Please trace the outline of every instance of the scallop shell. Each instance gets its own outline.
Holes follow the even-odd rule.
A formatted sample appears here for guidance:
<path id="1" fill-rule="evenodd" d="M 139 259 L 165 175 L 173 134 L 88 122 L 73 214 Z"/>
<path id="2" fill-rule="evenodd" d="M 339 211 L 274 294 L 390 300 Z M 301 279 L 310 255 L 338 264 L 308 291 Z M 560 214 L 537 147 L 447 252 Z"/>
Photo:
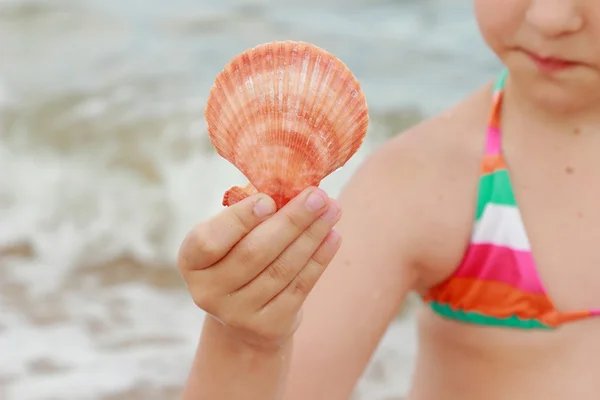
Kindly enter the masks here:
<path id="1" fill-rule="evenodd" d="M 223 196 L 223 206 L 229 206 L 254 193 L 260 192 L 269 194 L 275 201 L 279 209 L 308 186 L 318 186 L 323 178 L 344 165 L 356 152 L 363 142 L 369 122 L 368 107 L 359 83 L 347 66 L 335 56 L 309 43 L 286 41 L 262 44 L 235 57 L 217 77 L 209 96 L 205 113 L 210 138 L 218 153 L 238 168 L 250 182 L 246 187 L 233 187 Z"/>

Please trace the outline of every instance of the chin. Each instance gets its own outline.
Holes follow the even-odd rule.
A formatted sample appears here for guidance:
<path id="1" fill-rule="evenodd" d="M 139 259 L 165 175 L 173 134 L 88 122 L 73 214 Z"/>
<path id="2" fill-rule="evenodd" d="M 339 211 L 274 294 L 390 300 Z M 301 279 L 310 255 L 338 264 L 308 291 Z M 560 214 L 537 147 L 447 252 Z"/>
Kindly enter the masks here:
<path id="1" fill-rule="evenodd" d="M 504 62 L 510 72 L 510 78 L 519 89 L 520 94 L 536 104 L 553 112 L 562 113 L 572 112 L 586 108 L 591 104 L 600 104 L 600 74 L 586 66 L 577 66 L 561 71 L 548 72 L 539 69 L 535 64 L 528 60 L 515 59 L 508 59 Z"/>

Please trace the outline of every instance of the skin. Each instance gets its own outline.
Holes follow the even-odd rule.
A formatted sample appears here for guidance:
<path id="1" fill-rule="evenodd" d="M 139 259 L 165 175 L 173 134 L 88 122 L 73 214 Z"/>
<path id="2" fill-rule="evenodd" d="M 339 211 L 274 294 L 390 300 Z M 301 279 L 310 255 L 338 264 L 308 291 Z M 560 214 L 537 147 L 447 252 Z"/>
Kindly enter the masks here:
<path id="1" fill-rule="evenodd" d="M 411 291 L 422 293 L 450 276 L 461 261 L 472 230 L 479 170 L 491 100 L 491 88 L 488 84 L 445 113 L 435 117 L 394 138 L 371 155 L 347 185 L 338 200 L 315 211 L 308 210 L 301 201 L 315 188 L 310 188 L 273 216 L 253 217 L 254 195 L 193 228 L 181 247 L 179 265 L 196 305 L 208 312 L 184 398 L 230 400 L 347 400 L 380 340 L 406 296 Z M 600 253 L 596 251 L 600 234 L 600 157 L 600 3 L 594 0 L 475 0 L 476 14 L 484 39 L 510 70 L 503 110 L 503 148 L 541 279 L 559 310 L 569 311 L 600 307 Z M 419 317 L 419 351 L 410 400 L 464 400 L 597 399 L 600 392 L 600 318 L 566 324 L 557 330 L 537 332 L 476 326 L 445 320 L 423 307 Z M 580 63 L 566 70 L 549 72 L 522 50 Z M 334 207 L 333 218 L 322 218 L 328 207 Z M 330 230 L 335 225 L 342 242 Z"/>

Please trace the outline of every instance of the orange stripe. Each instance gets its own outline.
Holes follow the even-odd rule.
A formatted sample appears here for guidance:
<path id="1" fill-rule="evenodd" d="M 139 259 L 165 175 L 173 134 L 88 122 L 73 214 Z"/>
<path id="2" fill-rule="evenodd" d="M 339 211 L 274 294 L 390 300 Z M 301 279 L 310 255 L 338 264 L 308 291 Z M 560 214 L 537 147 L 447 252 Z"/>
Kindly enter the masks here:
<path id="1" fill-rule="evenodd" d="M 441 304 L 447 304 L 454 308 L 469 312 L 475 312 L 488 316 L 499 318 L 507 318 L 515 315 L 522 319 L 535 319 L 546 325 L 555 327 L 562 324 L 592 317 L 591 311 L 587 310 L 560 313 L 546 295 L 534 294 L 523 292 L 507 284 L 494 281 L 486 281 L 473 278 L 458 278 L 454 277 L 446 282 L 430 290 L 424 301 L 435 301 Z"/>
<path id="2" fill-rule="evenodd" d="M 555 325 L 559 325 L 565 323 L 571 322 L 592 317 L 592 313 L 588 309 L 583 311 L 579 311 L 564 313 L 559 313 L 556 318 Z"/>
<path id="3" fill-rule="evenodd" d="M 498 154 L 490 154 L 483 157 L 481 168 L 481 174 L 490 174 L 495 172 L 499 170 L 502 170 L 507 168 L 502 155 Z"/>
<path id="4" fill-rule="evenodd" d="M 537 319 L 549 325 L 556 325 L 558 314 L 550 300 L 543 294 L 534 294 L 523 292 L 505 283 L 493 281 L 486 281 L 475 278 L 458 278 L 454 277 L 446 282 L 432 289 L 424 300 L 434 300 L 443 304 L 448 304 L 454 308 L 481 313 L 482 314 L 499 318 L 505 318 L 515 315 L 522 319 Z"/>
<path id="5" fill-rule="evenodd" d="M 488 125 L 495 128 L 500 128 L 500 110 L 502 102 L 503 92 L 499 91 L 493 95 L 493 105 L 492 110 L 489 121 L 488 120 Z"/>

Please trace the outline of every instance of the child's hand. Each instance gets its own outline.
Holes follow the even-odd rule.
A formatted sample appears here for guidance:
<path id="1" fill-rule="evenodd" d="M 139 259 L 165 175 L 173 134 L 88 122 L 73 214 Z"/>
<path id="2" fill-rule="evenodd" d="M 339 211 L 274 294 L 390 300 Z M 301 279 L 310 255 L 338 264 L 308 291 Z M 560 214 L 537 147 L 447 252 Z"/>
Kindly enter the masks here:
<path id="1" fill-rule="evenodd" d="M 340 237 L 331 229 L 340 218 L 340 207 L 319 189 L 309 188 L 300 194 L 274 215 L 275 202 L 264 194 L 251 196 L 222 211 L 214 217 L 198 225 L 188 234 L 181 247 L 179 255 L 179 267 L 195 303 L 202 309 L 227 326 L 244 341 L 252 345 L 267 346 L 283 344 L 295 331 L 299 322 L 299 312 L 305 299 L 339 248 Z"/>

